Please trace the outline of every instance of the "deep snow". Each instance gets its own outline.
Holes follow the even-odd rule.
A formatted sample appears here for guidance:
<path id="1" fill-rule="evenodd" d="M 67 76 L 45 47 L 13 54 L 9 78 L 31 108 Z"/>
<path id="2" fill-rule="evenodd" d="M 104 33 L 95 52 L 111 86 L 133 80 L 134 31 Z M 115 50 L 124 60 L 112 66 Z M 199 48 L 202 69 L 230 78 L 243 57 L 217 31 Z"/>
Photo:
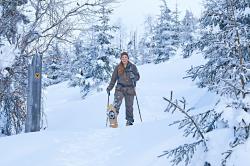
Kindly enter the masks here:
<path id="1" fill-rule="evenodd" d="M 81 99 L 78 88 L 68 88 L 67 82 L 52 86 L 47 89 L 44 95 L 44 108 L 48 122 L 48 125 L 45 131 L 34 133 L 22 134 L 14 136 L 0 138 L 0 154 L 1 158 L 0 163 L 1 166 L 15 166 L 19 165 L 26 166 L 115 166 L 160 166 L 171 165 L 165 157 L 159 158 L 157 156 L 162 154 L 164 150 L 174 147 L 188 140 L 182 136 L 182 132 L 178 130 L 176 126 L 167 126 L 182 114 L 173 115 L 163 111 L 168 104 L 161 98 L 170 96 L 170 91 L 174 90 L 174 97 L 185 97 L 190 107 L 193 106 L 199 109 L 209 109 L 217 101 L 217 97 L 203 89 L 198 89 L 193 81 L 187 79 L 183 79 L 185 72 L 193 64 L 199 64 L 204 62 L 199 54 L 188 59 L 182 59 L 182 57 L 174 57 L 170 61 L 157 65 L 151 64 L 140 66 L 139 70 L 141 78 L 137 86 L 137 92 L 143 120 L 143 123 L 140 122 L 137 107 L 135 102 L 134 106 L 135 122 L 134 126 L 125 127 L 125 119 L 124 102 L 121 108 L 119 118 L 119 128 L 115 129 L 105 127 L 106 119 L 106 113 L 107 95 L 105 91 L 91 94 L 84 100 Z M 113 101 L 113 92 L 110 100 Z M 199 166 L 199 161 L 195 165 Z"/>

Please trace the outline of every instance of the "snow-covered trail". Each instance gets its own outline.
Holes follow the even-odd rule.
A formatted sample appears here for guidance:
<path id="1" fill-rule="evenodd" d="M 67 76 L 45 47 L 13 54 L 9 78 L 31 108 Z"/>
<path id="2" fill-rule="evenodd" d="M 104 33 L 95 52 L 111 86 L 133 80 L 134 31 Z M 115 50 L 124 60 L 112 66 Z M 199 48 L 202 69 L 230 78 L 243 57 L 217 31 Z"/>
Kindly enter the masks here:
<path id="1" fill-rule="evenodd" d="M 188 59 L 184 59 L 177 57 L 165 63 L 156 65 L 150 64 L 139 67 L 139 71 L 141 75 L 141 79 L 137 86 L 137 92 L 142 114 L 143 123 L 140 122 L 137 107 L 135 102 L 134 106 L 135 122 L 134 126 L 125 127 L 125 119 L 124 102 L 121 108 L 119 118 L 119 128 L 116 129 L 106 128 L 106 113 L 107 95 L 105 92 L 95 93 L 88 96 L 85 101 L 81 99 L 78 88 L 68 88 L 67 83 L 63 83 L 49 87 L 45 95 L 45 110 L 48 120 L 48 126 L 47 130 L 37 133 L 22 134 L 10 137 L 5 137 L 0 139 L 1 154 L 0 166 L 14 166 L 18 165 L 29 166 L 42 166 L 46 165 L 51 166 L 141 166 L 154 166 L 169 165 L 167 159 L 158 157 L 163 151 L 176 145 L 183 141 L 182 133 L 178 132 L 175 126 L 167 126 L 176 118 L 168 113 L 163 113 L 167 104 L 161 97 L 168 97 L 172 89 L 175 97 L 185 97 L 190 105 L 200 109 L 204 109 L 216 101 L 214 96 L 206 92 L 206 90 L 198 89 L 193 82 L 187 79 L 181 79 L 185 76 L 185 72 L 193 63 L 197 64 L 202 58 L 195 56 Z M 112 93 L 111 101 L 114 99 Z"/>
<path id="2" fill-rule="evenodd" d="M 167 104 L 162 97 L 169 97 L 171 89 L 174 93 L 174 97 L 179 98 L 184 97 L 187 99 L 189 106 L 194 106 L 197 108 L 208 106 L 210 106 L 211 101 L 206 99 L 212 98 L 206 89 L 198 89 L 194 82 L 189 79 L 183 79 L 186 73 L 184 72 L 193 64 L 201 63 L 201 58 L 197 55 L 188 59 L 183 59 L 180 57 L 176 57 L 167 62 L 158 65 L 150 64 L 138 67 L 141 76 L 136 89 L 141 110 L 142 116 L 144 122 L 154 121 L 173 117 L 168 114 L 163 112 Z M 97 93 L 87 96 L 86 100 L 81 99 L 78 88 L 68 88 L 67 83 L 62 83 L 49 87 L 47 90 L 45 101 L 45 111 L 48 116 L 49 126 L 48 130 L 71 130 L 69 131 L 76 130 L 97 129 L 106 128 L 105 124 L 106 120 L 106 108 L 108 97 L 105 90 L 103 92 Z M 125 126 L 125 112 L 124 101 L 120 109 L 119 121 L 119 126 Z M 135 125 L 141 123 L 139 117 L 136 101 L 135 99 L 134 103 Z M 114 88 L 111 93 L 110 102 L 113 101 Z M 104 90 L 106 87 L 104 84 Z"/>

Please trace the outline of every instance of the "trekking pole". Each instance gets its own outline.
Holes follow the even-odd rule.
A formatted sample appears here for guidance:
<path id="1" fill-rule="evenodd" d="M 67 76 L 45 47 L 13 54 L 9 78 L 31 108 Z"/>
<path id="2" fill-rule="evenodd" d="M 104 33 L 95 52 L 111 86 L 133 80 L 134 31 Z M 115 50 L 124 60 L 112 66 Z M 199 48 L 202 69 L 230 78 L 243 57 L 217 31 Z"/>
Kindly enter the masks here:
<path id="1" fill-rule="evenodd" d="M 135 92 L 137 104 L 140 117 L 141 122 L 142 122 L 142 118 L 140 109 L 138 100 L 137 93 Z M 134 81 L 132 79 L 132 82 L 135 89 L 136 85 Z"/>
<path id="2" fill-rule="evenodd" d="M 109 104 L 109 98 L 110 94 L 108 94 L 108 97 L 107 108 L 108 110 Z M 108 117 L 107 115 L 106 122 L 106 126 L 107 128 L 108 121 Z"/>
<path id="3" fill-rule="evenodd" d="M 139 105 L 137 94 L 136 95 L 136 99 L 139 113 L 141 122 L 142 122 L 142 118 Z"/>

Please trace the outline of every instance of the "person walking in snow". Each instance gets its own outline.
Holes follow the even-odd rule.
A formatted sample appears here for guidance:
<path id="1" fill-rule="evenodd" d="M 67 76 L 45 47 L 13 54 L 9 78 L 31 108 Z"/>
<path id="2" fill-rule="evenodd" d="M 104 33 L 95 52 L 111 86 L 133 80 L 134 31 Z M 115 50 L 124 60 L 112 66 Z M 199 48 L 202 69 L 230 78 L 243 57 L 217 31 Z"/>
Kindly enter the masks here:
<path id="1" fill-rule="evenodd" d="M 122 52 L 120 56 L 121 61 L 115 68 L 110 82 L 106 90 L 108 94 L 109 95 L 115 84 L 117 81 L 116 89 L 115 87 L 114 102 L 114 107 L 119 114 L 119 110 L 122 103 L 123 98 L 125 98 L 126 116 L 126 121 L 127 119 L 126 126 L 133 125 L 134 121 L 133 112 L 133 107 L 134 97 L 136 94 L 135 90 L 136 84 L 136 83 L 140 78 L 140 76 L 137 67 L 129 61 L 129 57 L 127 52 Z"/>

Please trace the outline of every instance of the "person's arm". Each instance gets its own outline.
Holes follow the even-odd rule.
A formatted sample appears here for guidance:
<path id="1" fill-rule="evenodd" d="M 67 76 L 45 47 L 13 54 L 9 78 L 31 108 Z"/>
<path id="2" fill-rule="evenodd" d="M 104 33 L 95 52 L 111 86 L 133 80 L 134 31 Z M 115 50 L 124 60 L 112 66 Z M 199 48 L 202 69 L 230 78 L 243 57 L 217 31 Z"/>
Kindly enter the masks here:
<path id="1" fill-rule="evenodd" d="M 140 79 L 140 77 L 137 67 L 134 65 L 133 64 L 130 72 L 130 78 L 133 84 L 133 86 L 136 86 L 136 82 Z"/>
<path id="2" fill-rule="evenodd" d="M 134 81 L 136 82 L 137 81 L 141 78 L 140 77 L 137 67 L 133 64 L 132 69 L 130 73 L 130 78 Z"/>
<path id="3" fill-rule="evenodd" d="M 140 79 L 140 75 L 136 66 L 134 64 L 134 71 L 133 69 L 135 76 L 135 81 L 138 81 Z"/>
<path id="4" fill-rule="evenodd" d="M 117 80 L 118 76 L 118 68 L 117 66 L 112 74 L 112 77 L 108 87 L 107 88 L 108 91 L 111 91 L 113 88 Z"/>

